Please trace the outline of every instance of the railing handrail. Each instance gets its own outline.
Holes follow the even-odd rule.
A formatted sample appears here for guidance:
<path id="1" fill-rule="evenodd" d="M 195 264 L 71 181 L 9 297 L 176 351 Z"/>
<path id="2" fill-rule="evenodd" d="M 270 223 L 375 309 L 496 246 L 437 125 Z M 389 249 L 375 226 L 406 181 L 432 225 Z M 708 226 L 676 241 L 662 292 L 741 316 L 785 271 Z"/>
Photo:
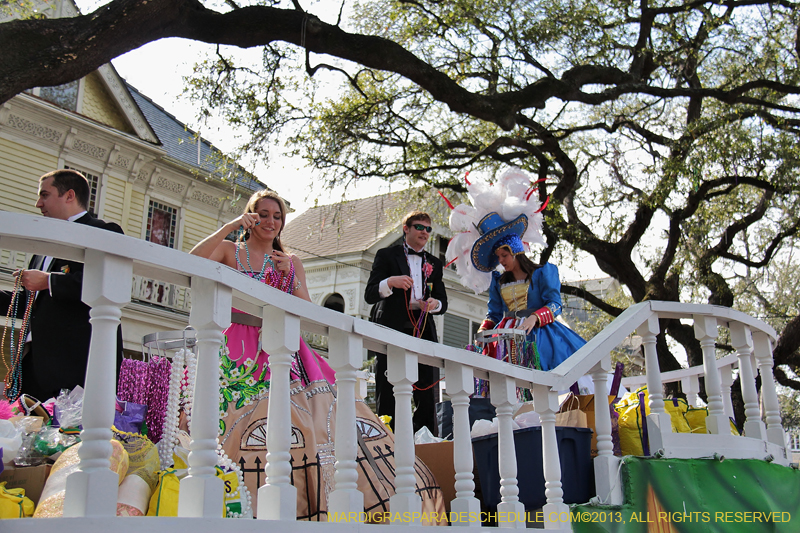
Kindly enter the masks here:
<path id="1" fill-rule="evenodd" d="M 775 330 L 765 322 L 728 307 L 712 305 L 657 301 L 644 301 L 629 307 L 600 333 L 590 340 L 570 357 L 549 373 L 557 377 L 552 386 L 560 390 L 566 389 L 580 377 L 587 374 L 591 368 L 607 355 L 627 337 L 632 334 L 654 314 L 660 319 L 669 318 L 691 318 L 695 316 L 710 316 L 726 322 L 736 321 L 748 326 L 755 332 L 764 332 L 773 342 L 778 338 Z M 702 366 L 697 372 L 702 373 Z"/>
<path id="2" fill-rule="evenodd" d="M 662 383 L 667 383 L 678 382 L 685 378 L 689 378 L 695 376 L 702 376 L 705 372 L 703 365 L 701 364 L 686 368 L 661 373 L 661 379 Z M 633 386 L 637 387 L 646 383 L 646 375 L 640 375 L 638 376 L 630 376 L 622 378 L 621 384 L 627 387 Z M 723 368 L 727 366 L 736 367 L 739 363 L 738 358 L 736 354 L 729 354 L 717 360 L 717 368 Z"/>

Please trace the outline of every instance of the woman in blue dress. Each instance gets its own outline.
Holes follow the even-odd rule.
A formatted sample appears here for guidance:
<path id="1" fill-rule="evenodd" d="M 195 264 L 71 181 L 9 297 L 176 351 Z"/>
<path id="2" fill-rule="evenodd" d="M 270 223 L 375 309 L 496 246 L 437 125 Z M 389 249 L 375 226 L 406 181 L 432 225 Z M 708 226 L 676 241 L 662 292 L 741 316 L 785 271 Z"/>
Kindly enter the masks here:
<path id="1" fill-rule="evenodd" d="M 481 179 L 465 180 L 472 205 L 463 204 L 451 209 L 450 226 L 455 235 L 448 246 L 446 259 L 455 265 L 463 284 L 478 293 L 489 290 L 488 314 L 479 331 L 502 328 L 525 329 L 528 342 L 533 341 L 539 357 L 539 367 L 544 371 L 554 369 L 587 342 L 557 319 L 562 311 L 558 270 L 554 264 L 535 265 L 525 254 L 531 244 L 545 244 L 542 234 L 543 217 L 541 213 L 548 202 L 540 203 L 536 190 L 538 182 L 520 168 L 512 167 L 504 172 L 492 183 Z M 525 365 L 530 360 L 514 352 L 520 347 L 506 343 L 498 348 L 509 348 L 510 361 Z M 500 343 L 488 343 L 489 353 L 494 345 Z M 503 273 L 495 271 L 502 264 Z M 523 347 L 527 357 L 529 345 Z"/>
<path id="2" fill-rule="evenodd" d="M 528 340 L 535 342 L 540 364 L 542 370 L 552 370 L 586 343 L 580 336 L 556 319 L 562 312 L 559 275 L 557 267 L 549 262 L 537 267 L 522 251 L 514 253 L 511 243 L 499 243 L 496 248 L 494 255 L 505 270 L 502 274 L 493 270 L 490 288 L 487 318 L 481 325 L 481 330 L 490 329 L 501 323 L 507 317 L 524 318 L 519 329 L 525 329 L 528 335 Z"/>

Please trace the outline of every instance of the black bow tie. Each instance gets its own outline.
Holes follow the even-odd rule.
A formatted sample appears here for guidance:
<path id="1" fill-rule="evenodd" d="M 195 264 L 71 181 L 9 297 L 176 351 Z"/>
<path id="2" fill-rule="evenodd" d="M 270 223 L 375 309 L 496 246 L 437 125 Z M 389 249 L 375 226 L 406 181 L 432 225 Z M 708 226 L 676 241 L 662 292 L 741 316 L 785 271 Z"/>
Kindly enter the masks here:
<path id="1" fill-rule="evenodd" d="M 424 250 L 419 252 L 418 252 L 414 250 L 409 247 L 408 250 L 408 254 L 411 255 L 416 255 L 422 257 L 424 257 Z"/>

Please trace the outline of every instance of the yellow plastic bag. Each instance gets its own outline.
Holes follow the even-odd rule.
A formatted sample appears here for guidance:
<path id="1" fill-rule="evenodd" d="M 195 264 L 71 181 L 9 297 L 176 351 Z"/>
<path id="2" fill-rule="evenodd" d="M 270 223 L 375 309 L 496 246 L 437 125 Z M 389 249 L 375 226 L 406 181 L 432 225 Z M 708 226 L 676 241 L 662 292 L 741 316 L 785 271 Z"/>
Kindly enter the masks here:
<path id="1" fill-rule="evenodd" d="M 706 419 L 708 415 L 708 408 L 695 408 L 689 407 L 685 417 L 691 429 L 691 433 L 702 434 L 707 433 Z M 739 436 L 739 433 L 732 419 L 730 423 L 731 434 L 735 436 Z"/>
<path id="2" fill-rule="evenodd" d="M 180 484 L 177 470 L 173 469 L 159 472 L 159 479 L 157 487 L 150 500 L 147 516 L 177 516 Z M 222 518 L 231 514 L 241 514 L 243 508 L 237 472 L 225 472 L 217 466 L 216 474 L 224 483 L 225 491 L 222 512 Z"/>
<path id="3" fill-rule="evenodd" d="M 32 500 L 25 496 L 25 489 L 21 488 L 6 488 L 6 482 L 0 482 L 0 519 L 31 517 L 34 511 L 34 504 Z"/>
<path id="4" fill-rule="evenodd" d="M 623 397 L 615 407 L 619 415 L 620 444 L 623 455 L 650 455 L 649 444 L 647 440 L 647 429 L 643 422 L 650 413 L 649 406 L 649 399 L 646 387 L 642 387 Z M 672 432 L 687 433 L 691 432 L 691 428 L 685 417 L 688 405 L 684 399 L 664 399 L 666 412 L 670 415 Z"/>
<path id="5" fill-rule="evenodd" d="M 147 516 L 178 516 L 178 501 L 180 481 L 176 474 L 176 470 L 166 470 L 158 472 L 158 483 L 156 488 L 151 497 L 149 506 Z"/>
<path id="6" fill-rule="evenodd" d="M 706 419 L 708 415 L 708 408 L 694 408 L 690 407 L 687 411 L 685 417 L 688 424 L 689 424 L 691 433 L 700 434 L 706 434 L 707 432 Z"/>

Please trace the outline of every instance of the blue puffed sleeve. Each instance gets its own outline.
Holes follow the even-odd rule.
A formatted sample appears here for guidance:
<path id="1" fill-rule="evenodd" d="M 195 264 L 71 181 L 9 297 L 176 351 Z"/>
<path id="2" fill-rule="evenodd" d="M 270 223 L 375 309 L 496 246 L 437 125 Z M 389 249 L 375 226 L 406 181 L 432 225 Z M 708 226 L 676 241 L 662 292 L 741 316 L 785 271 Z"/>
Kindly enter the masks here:
<path id="1" fill-rule="evenodd" d="M 532 285 L 529 289 L 528 307 L 535 310 L 540 309 L 546 305 L 552 312 L 554 317 L 560 315 L 562 311 L 562 302 L 560 294 L 560 282 L 558 268 L 554 265 L 550 263 L 546 263 L 534 272 Z"/>
<path id="2" fill-rule="evenodd" d="M 488 310 L 486 318 L 492 321 L 496 324 L 504 317 L 505 305 L 501 295 L 499 279 L 501 274 L 495 271 L 492 274 L 492 279 L 489 291 L 489 295 Z"/>

